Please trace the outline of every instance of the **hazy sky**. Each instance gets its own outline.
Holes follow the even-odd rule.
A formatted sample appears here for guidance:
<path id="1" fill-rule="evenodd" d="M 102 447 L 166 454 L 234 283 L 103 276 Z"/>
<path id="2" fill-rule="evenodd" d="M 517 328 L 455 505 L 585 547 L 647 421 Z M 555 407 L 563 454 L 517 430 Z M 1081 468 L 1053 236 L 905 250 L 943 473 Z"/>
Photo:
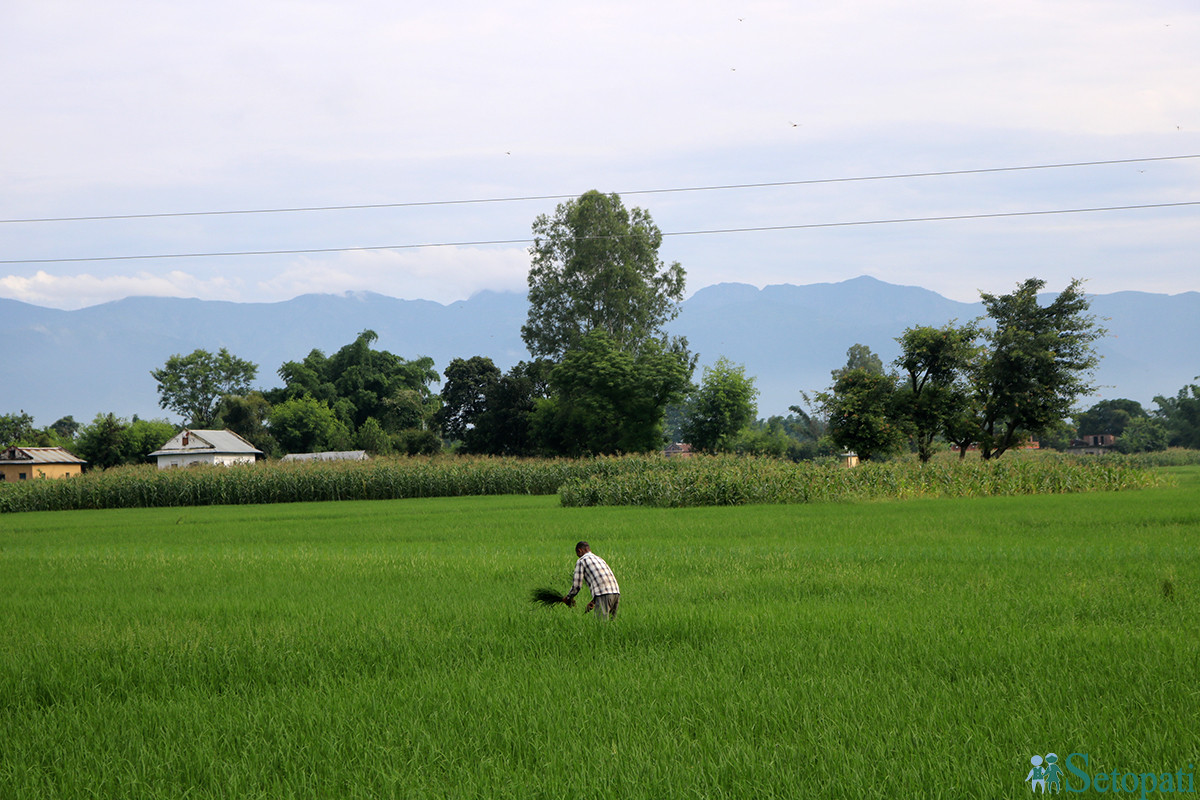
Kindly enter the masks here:
<path id="1" fill-rule="evenodd" d="M 1095 294 L 1129 289 L 1173 293 L 1200 289 L 1200 206 L 820 228 L 794 226 L 1200 201 L 1200 159 L 929 177 L 665 193 L 651 190 L 806 181 L 1200 154 L 1200 8 L 1194 0 L 1083 0 L 788 2 L 606 1 L 584 9 L 559 2 L 253 2 L 6 0 L 0 14 L 0 296 L 58 308 L 77 308 L 131 295 L 169 295 L 243 301 L 279 301 L 307 292 L 368 291 L 449 302 L 484 289 L 523 290 L 528 266 L 527 244 L 415 247 L 422 244 L 527 240 L 534 217 L 554 211 L 557 199 L 433 205 L 447 201 L 575 195 L 596 187 L 647 209 L 665 234 L 777 226 L 786 230 L 666 236 L 660 255 L 686 268 L 691 291 L 724 280 L 756 284 L 833 282 L 864 274 L 970 301 L 1038 275 L 1055 291 L 1079 276 Z M 394 208 L 34 223 L 9 220 L 400 203 L 426 203 Z M 398 250 L 35 263 L 39 259 L 365 247 L 404 245 Z"/>

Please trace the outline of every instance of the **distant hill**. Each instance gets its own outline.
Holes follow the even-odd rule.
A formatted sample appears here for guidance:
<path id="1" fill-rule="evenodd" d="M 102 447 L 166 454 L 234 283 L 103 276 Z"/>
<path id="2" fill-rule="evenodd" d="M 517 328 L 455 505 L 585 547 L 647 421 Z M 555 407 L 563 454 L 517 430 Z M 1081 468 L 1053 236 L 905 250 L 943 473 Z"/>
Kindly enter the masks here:
<path id="1" fill-rule="evenodd" d="M 432 356 L 440 372 L 454 357 L 490 356 L 503 370 L 528 356 L 519 334 L 528 308 L 522 294 L 485 292 L 452 304 L 394 299 L 377 294 L 307 295 L 277 303 L 245 303 L 138 297 L 67 312 L 0 298 L 0 333 L 3 337 L 3 379 L 0 383 L 0 414 L 26 410 L 41 427 L 69 414 L 84 424 L 103 411 L 145 418 L 164 418 L 150 373 L 172 355 L 222 347 L 259 365 L 259 383 L 264 389 L 279 385 L 276 369 L 285 361 L 301 359 L 314 348 L 330 354 L 370 327 L 380 335 L 376 346 L 406 358 Z M 760 416 L 784 413 L 800 400 L 799 391 L 825 388 L 851 345 L 865 343 L 888 362 L 899 353 L 894 340 L 907 326 L 969 320 L 983 313 L 981 305 L 951 301 L 931 291 L 862 277 L 840 283 L 755 287 L 739 283 L 704 287 L 685 302 L 670 331 L 687 337 L 702 366 L 722 355 L 745 366 L 761 390 Z M 1092 311 L 1110 331 L 1098 348 L 1104 358 L 1097 373 L 1101 397 L 1129 397 L 1149 407 L 1155 394 L 1172 395 L 1200 373 L 1200 292 L 1173 295 L 1124 292 L 1092 297 Z"/>

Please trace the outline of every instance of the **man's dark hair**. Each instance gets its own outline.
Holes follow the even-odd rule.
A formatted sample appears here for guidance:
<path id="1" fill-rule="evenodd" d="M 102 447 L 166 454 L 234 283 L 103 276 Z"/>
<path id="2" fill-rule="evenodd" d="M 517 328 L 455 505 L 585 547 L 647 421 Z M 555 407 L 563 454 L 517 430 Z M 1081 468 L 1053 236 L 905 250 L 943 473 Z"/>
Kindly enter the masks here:
<path id="1" fill-rule="evenodd" d="M 585 541 L 581 541 L 577 543 L 575 548 L 577 552 L 581 550 L 586 551 L 590 551 L 590 545 Z"/>

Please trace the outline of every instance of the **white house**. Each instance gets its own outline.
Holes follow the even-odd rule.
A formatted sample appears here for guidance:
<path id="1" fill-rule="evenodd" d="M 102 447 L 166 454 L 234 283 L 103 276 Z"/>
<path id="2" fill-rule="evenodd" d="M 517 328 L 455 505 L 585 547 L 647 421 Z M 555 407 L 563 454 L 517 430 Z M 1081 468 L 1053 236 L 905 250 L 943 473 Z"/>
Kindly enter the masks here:
<path id="1" fill-rule="evenodd" d="M 243 463 L 253 463 L 265 454 L 240 436 L 229 430 L 189 430 L 185 429 L 172 438 L 160 449 L 148 455 L 156 458 L 159 469 L 205 464 L 225 466 Z"/>

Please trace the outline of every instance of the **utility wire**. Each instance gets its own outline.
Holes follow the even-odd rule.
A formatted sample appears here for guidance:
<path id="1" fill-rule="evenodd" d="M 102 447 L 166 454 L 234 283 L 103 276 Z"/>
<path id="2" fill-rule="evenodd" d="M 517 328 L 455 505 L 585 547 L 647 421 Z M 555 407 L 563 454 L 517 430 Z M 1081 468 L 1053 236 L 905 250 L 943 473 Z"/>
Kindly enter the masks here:
<path id="1" fill-rule="evenodd" d="M 0 224 L 101 221 L 185 217 L 246 215 L 422 207 L 558 200 L 575 198 L 579 194 L 551 194 L 507 197 L 367 204 L 176 212 L 33 218 L 0 219 Z M 987 168 L 906 173 L 818 179 L 637 190 L 616 193 L 624 196 L 767 188 L 968 175 L 1143 163 L 1192 159 L 1200 158 L 1200 154 L 1183 155 Z"/>
<path id="2" fill-rule="evenodd" d="M 1168 203 L 1028 211 L 1006 212 L 817 223 L 663 232 L 662 236 L 687 236 L 814 229 L 861 226 L 1041 216 L 1200 206 L 1200 200 Z M 290 255 L 416 249 L 443 247 L 471 247 L 501 245 L 532 244 L 534 239 L 508 239 L 369 246 L 220 252 L 158 254 L 64 258 L 0 260 L 0 264 L 39 264 L 197 258 L 241 256 Z M 606 239 L 619 237 L 603 236 L 584 239 Z"/>

